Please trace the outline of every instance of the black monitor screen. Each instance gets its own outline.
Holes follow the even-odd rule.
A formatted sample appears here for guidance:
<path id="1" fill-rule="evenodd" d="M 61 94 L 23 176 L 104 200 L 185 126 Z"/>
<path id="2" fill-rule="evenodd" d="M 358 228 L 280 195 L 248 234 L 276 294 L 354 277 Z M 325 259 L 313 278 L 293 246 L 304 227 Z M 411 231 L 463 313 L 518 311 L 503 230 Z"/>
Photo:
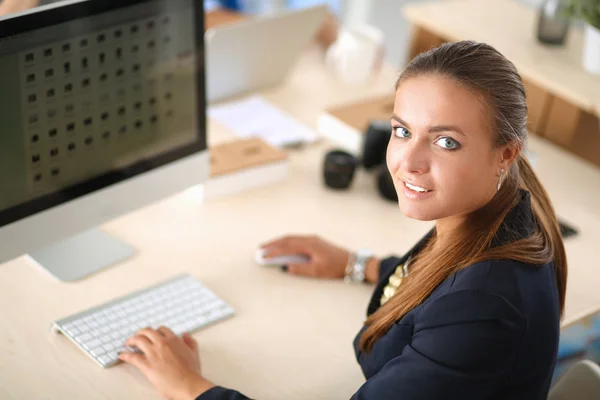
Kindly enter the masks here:
<path id="1" fill-rule="evenodd" d="M 73 199 L 191 154 L 206 149 L 203 50 L 203 2 L 191 0 L 124 0 L 116 1 L 91 0 L 42 10 L 0 21 L 0 226 Z"/>

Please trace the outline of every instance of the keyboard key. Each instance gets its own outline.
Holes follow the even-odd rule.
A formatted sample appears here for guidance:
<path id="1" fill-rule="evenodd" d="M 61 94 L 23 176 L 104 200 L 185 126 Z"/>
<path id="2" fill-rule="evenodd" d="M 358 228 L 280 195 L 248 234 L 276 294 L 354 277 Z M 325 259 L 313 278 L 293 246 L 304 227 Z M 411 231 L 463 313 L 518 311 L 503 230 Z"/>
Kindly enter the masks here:
<path id="1" fill-rule="evenodd" d="M 105 344 L 110 342 L 114 339 L 108 335 L 106 335 L 102 337 L 101 336 L 100 341 L 103 343 L 101 344 Z"/>
<path id="2" fill-rule="evenodd" d="M 73 326 L 73 327 L 66 329 L 69 335 L 74 336 L 79 334 L 82 332 L 79 329 Z"/>
<path id="3" fill-rule="evenodd" d="M 97 347 L 101 345 L 101 341 L 98 339 L 95 339 L 91 340 L 83 342 L 83 346 L 88 349 L 92 349 Z"/>
<path id="4" fill-rule="evenodd" d="M 114 332 L 111 332 L 109 336 L 114 340 L 120 340 L 124 335 L 122 334 L 118 331 Z"/>
<path id="5" fill-rule="evenodd" d="M 173 327 L 172 330 L 176 335 L 182 335 L 186 330 L 185 326 L 181 324 L 180 324 Z"/>
<path id="6" fill-rule="evenodd" d="M 99 357 L 99 359 L 97 359 L 101 362 L 99 363 L 106 364 L 110 362 L 113 361 L 112 357 L 108 356 L 101 356 L 103 357 Z"/>
<path id="7" fill-rule="evenodd" d="M 80 320 L 74 322 L 74 326 L 78 328 L 81 331 L 87 331 L 88 329 L 87 325 L 84 321 Z"/>
<path id="8" fill-rule="evenodd" d="M 90 349 L 90 354 L 95 357 L 99 357 L 103 355 L 106 351 L 105 350 L 102 346 L 97 346 L 99 347 L 94 347 L 91 351 Z"/>
<path id="9" fill-rule="evenodd" d="M 88 341 L 93 339 L 93 335 L 89 333 L 85 333 L 79 336 L 76 336 L 76 340 L 81 343 L 84 343 Z"/>
<path id="10" fill-rule="evenodd" d="M 109 326 L 102 326 L 101 328 L 96 331 L 101 335 L 105 335 L 108 334 L 113 331 Z"/>

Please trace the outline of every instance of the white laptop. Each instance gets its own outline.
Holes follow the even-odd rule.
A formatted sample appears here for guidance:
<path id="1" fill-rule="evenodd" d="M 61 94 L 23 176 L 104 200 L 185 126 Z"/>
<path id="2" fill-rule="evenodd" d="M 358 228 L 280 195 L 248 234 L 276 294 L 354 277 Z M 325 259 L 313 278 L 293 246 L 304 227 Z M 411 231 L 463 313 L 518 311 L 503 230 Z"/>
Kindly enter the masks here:
<path id="1" fill-rule="evenodd" d="M 205 58 L 207 103 L 213 103 L 281 83 L 298 59 L 303 50 L 308 47 L 317 33 L 327 14 L 327 7 L 323 5 L 256 17 L 242 21 L 210 28 L 205 33 Z"/>

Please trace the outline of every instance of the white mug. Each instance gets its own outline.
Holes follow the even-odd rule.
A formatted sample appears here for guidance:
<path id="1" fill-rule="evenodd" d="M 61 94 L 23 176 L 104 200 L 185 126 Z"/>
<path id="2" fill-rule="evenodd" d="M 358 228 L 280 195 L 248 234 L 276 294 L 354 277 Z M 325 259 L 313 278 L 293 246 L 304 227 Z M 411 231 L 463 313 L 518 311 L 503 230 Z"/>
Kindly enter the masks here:
<path id="1" fill-rule="evenodd" d="M 328 48 L 326 56 L 326 65 L 342 82 L 350 84 L 360 84 L 365 82 L 374 74 L 383 55 L 384 41 L 384 35 L 382 31 L 370 25 L 359 25 L 344 28 L 339 32 L 337 40 Z"/>

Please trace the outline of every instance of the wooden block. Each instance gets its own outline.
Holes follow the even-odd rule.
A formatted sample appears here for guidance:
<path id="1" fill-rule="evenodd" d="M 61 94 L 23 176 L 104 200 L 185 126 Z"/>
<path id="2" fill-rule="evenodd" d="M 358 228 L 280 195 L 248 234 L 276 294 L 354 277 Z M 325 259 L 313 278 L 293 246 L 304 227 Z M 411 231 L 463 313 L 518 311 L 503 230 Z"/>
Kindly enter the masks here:
<path id="1" fill-rule="evenodd" d="M 210 176 L 204 187 L 204 195 L 206 199 L 211 199 L 234 195 L 255 188 L 279 183 L 286 178 L 288 170 L 287 153 L 271 146 L 259 138 L 235 140 L 210 148 Z"/>
<path id="2" fill-rule="evenodd" d="M 526 98 L 528 109 L 528 131 L 538 135 L 543 136 L 551 104 L 552 99 L 552 95 L 541 87 L 527 80 L 523 79 L 526 93 Z"/>
<path id="3" fill-rule="evenodd" d="M 285 161 L 287 158 L 287 153 L 271 146 L 259 138 L 250 138 L 230 141 L 210 148 L 210 164 L 211 168 L 210 175 L 211 178 L 220 176 L 253 167 L 263 166 L 274 162 Z"/>

